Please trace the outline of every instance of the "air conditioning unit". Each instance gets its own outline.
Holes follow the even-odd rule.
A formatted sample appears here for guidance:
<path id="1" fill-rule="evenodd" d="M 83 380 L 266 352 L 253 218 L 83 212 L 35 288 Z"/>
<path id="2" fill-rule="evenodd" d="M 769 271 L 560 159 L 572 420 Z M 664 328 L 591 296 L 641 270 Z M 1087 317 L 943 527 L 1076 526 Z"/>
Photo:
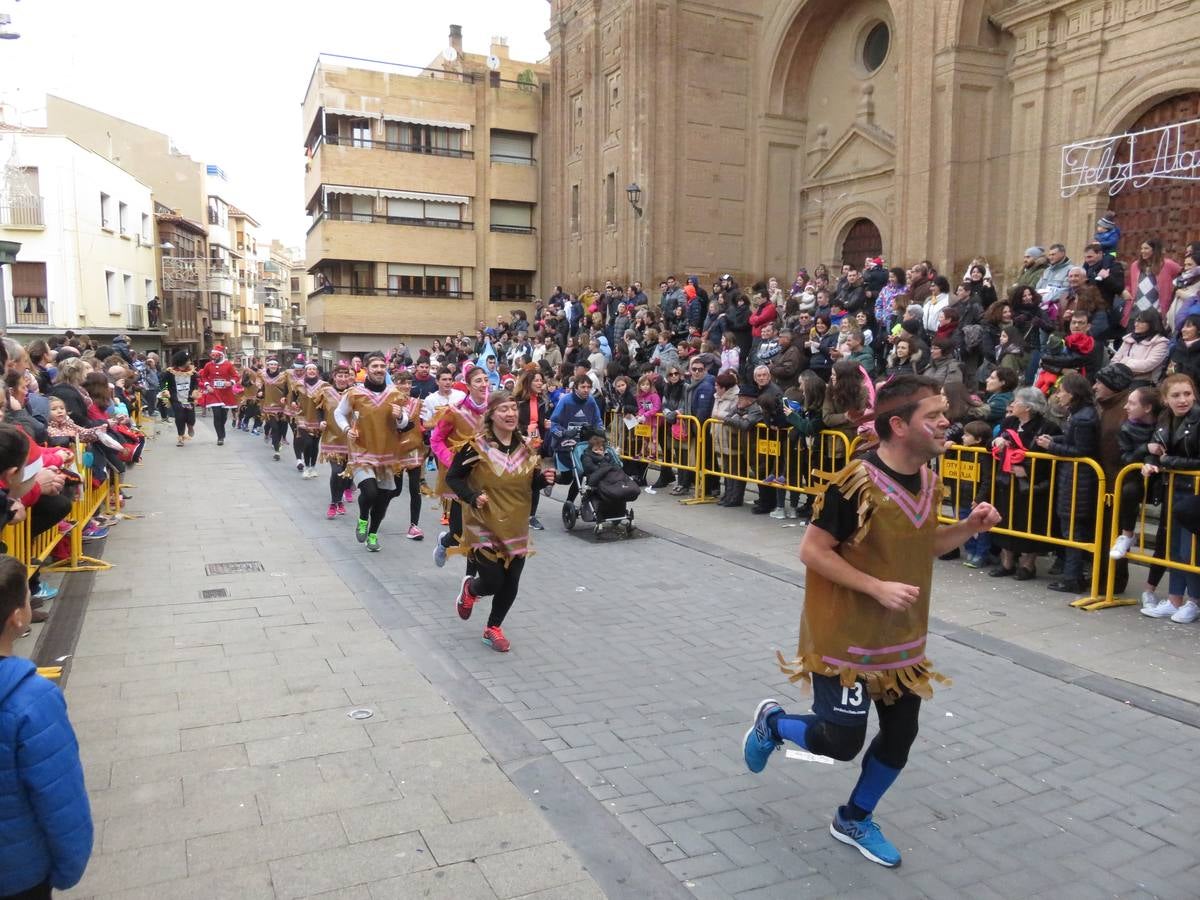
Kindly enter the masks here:
<path id="1" fill-rule="evenodd" d="M 128 327 L 133 330 L 140 330 L 146 328 L 146 312 L 144 306 L 133 304 L 127 305 L 127 317 Z"/>

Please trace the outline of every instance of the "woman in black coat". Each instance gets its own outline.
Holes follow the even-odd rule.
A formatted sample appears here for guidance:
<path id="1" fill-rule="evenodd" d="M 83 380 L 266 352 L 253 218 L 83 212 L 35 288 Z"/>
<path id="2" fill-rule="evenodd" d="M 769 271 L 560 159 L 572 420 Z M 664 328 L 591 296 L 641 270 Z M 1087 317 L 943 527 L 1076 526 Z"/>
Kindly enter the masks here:
<path id="1" fill-rule="evenodd" d="M 1200 316 L 1188 315 L 1182 324 L 1170 352 L 1167 370 L 1168 374 L 1185 374 L 1192 378 L 1193 383 L 1200 383 Z"/>
<path id="2" fill-rule="evenodd" d="M 1034 440 L 1039 450 L 1063 457 L 1071 457 L 1095 461 L 1098 457 L 1100 444 L 1100 422 L 1091 386 L 1085 377 L 1076 373 L 1069 373 L 1060 380 L 1055 395 L 1055 403 L 1068 413 L 1062 434 L 1057 437 L 1043 434 Z M 1076 464 L 1058 463 L 1055 479 L 1055 508 L 1063 538 L 1087 543 L 1094 538 L 1098 484 L 1096 469 L 1085 463 Z M 1078 593 L 1086 588 L 1083 581 L 1083 550 L 1076 548 L 1065 548 L 1063 578 L 1048 585 L 1049 589 L 1069 593 Z"/>
<path id="3" fill-rule="evenodd" d="M 1001 424 L 1000 435 L 992 443 L 994 459 L 986 454 L 975 501 L 990 501 L 1003 516 L 999 527 L 1043 535 L 1050 532 L 1049 490 L 1051 482 L 1049 462 L 1017 459 L 1021 452 L 1038 450 L 1034 442 L 1040 435 L 1056 435 L 1061 431 L 1048 417 L 1048 404 L 1043 394 L 1035 388 L 1024 388 L 1017 391 L 1010 406 L 1010 413 Z M 992 577 L 1015 576 L 1019 581 L 1036 578 L 1036 556 L 1044 550 L 1044 545 L 1034 538 L 992 534 L 993 545 L 1000 551 L 1001 564 L 987 573 Z"/>

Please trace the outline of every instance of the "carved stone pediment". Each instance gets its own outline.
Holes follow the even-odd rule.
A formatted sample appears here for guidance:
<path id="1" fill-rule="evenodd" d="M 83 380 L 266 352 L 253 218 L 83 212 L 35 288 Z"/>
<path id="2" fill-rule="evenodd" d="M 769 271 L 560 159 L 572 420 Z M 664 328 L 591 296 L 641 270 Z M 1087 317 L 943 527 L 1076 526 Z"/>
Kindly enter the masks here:
<path id="1" fill-rule="evenodd" d="M 876 127 L 856 123 L 848 129 L 810 173 L 809 181 L 823 183 L 835 183 L 894 168 L 896 151 L 894 138 L 886 132 Z"/>

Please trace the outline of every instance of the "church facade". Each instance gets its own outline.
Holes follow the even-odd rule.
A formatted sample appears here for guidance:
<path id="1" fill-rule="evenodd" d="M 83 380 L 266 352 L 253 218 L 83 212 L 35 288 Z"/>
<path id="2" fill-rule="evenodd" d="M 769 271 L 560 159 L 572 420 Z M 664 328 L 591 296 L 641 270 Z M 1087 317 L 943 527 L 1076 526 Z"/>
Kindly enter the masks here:
<path id="1" fill-rule="evenodd" d="M 929 258 L 943 271 L 960 274 L 975 255 L 987 256 L 1001 281 L 1011 279 L 1026 247 L 1062 241 L 1076 258 L 1104 210 L 1116 209 L 1126 256 L 1148 235 L 1162 238 L 1170 253 L 1200 233 L 1200 182 L 1158 179 L 1110 196 L 1106 188 L 1085 188 L 1064 199 L 1060 179 L 1063 144 L 1200 118 L 1200 61 L 1191 50 L 1200 36 L 1200 19 L 1191 0 L 728 0 L 551 0 L 550 77 L 542 133 L 542 273 L 572 288 L 603 280 L 656 282 L 670 273 L 791 279 L 798 267 L 883 255 L 890 266 Z M 1182 129 L 1179 139 L 1200 151 L 1200 128 Z"/>

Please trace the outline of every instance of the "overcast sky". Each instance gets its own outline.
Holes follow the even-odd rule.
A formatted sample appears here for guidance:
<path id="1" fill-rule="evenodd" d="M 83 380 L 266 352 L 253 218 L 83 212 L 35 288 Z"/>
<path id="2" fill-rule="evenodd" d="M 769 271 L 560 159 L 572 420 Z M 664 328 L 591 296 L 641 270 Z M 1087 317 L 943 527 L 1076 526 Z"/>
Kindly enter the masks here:
<path id="1" fill-rule="evenodd" d="M 492 35 L 507 35 L 513 59 L 540 60 L 550 51 L 543 36 L 549 24 L 548 0 L 355 0 L 271 0 L 211 0 L 187 5 L 167 0 L 0 0 L 0 12 L 9 12 L 20 40 L 0 42 L 0 94 L 24 115 L 41 106 L 44 92 L 54 93 L 171 135 L 179 148 L 200 161 L 219 165 L 230 175 L 230 199 L 260 220 L 269 235 L 302 248 L 306 221 L 303 210 L 303 157 L 300 105 L 318 53 L 327 52 L 424 66 L 448 44 L 448 24 L 463 25 L 465 51 L 487 53 Z"/>

